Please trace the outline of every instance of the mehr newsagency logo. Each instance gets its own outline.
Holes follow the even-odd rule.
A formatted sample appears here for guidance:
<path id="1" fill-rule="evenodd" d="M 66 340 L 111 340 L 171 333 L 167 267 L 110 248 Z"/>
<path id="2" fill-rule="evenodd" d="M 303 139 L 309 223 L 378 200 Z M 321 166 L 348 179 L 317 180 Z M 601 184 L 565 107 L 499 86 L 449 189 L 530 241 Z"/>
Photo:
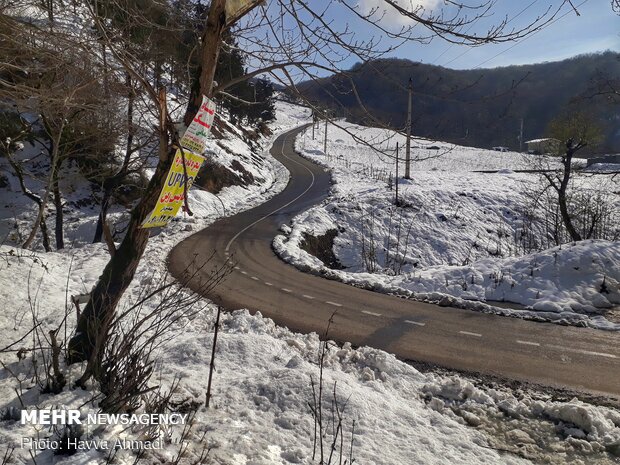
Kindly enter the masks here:
<path id="1" fill-rule="evenodd" d="M 32 410 L 21 410 L 21 424 L 43 427 L 54 427 L 63 426 L 72 431 L 76 431 L 86 426 L 119 425 L 127 427 L 148 427 L 185 425 L 189 414 L 179 413 L 120 413 L 116 414 L 96 413 L 89 413 L 84 415 L 77 409 L 34 409 Z M 34 438 L 26 437 L 22 438 L 21 447 L 33 450 L 54 450 L 123 449 L 163 449 L 163 443 L 161 439 L 148 440 L 144 441 L 118 438 L 112 440 L 100 439 L 83 439 L 81 433 L 76 434 L 67 434 L 60 438 Z"/>

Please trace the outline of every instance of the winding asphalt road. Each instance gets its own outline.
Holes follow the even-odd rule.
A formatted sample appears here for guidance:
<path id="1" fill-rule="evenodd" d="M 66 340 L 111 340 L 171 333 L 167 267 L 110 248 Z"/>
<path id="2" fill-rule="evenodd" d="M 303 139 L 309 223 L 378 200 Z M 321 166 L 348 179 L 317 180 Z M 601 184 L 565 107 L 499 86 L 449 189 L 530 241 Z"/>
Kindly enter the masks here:
<path id="1" fill-rule="evenodd" d="M 182 279 L 191 262 L 202 263 L 212 255 L 211 262 L 188 283 L 190 289 L 201 290 L 201 284 L 213 267 L 232 261 L 235 267 L 232 273 L 206 296 L 227 309 L 245 308 L 256 311 L 296 331 L 324 333 L 329 317 L 337 310 L 329 335 L 331 339 L 376 347 L 395 354 L 402 359 L 426 362 L 445 367 L 609 396 L 620 399 L 620 335 L 616 333 L 527 321 L 416 302 L 369 291 L 304 273 L 278 259 L 272 250 L 271 243 L 281 225 L 326 197 L 330 187 L 330 176 L 325 170 L 295 154 L 293 147 L 294 138 L 300 128 L 278 137 L 271 150 L 272 155 L 284 164 L 291 173 L 291 179 L 285 190 L 260 206 L 228 218 L 222 219 L 178 244 L 169 254 L 169 268 L 174 277 Z"/>

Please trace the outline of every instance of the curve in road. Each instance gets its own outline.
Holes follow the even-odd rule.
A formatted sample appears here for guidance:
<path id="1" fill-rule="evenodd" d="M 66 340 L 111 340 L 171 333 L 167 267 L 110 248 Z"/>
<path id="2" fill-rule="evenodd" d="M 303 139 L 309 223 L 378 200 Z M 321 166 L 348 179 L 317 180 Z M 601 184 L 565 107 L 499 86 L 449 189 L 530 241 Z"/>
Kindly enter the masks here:
<path id="1" fill-rule="evenodd" d="M 296 154 L 292 144 L 301 127 L 278 137 L 270 153 L 290 171 L 290 182 L 282 192 L 259 206 L 231 217 L 223 218 L 179 243 L 170 253 L 168 263 L 172 275 L 183 280 L 190 263 L 202 263 L 210 258 L 209 267 L 199 270 L 187 284 L 197 292 L 213 267 L 233 263 L 233 272 L 205 296 L 227 309 L 246 308 L 253 312 L 257 311 L 292 330 L 323 334 L 330 316 L 336 311 L 329 335 L 331 339 L 350 342 L 356 346 L 369 345 L 395 354 L 402 359 L 426 362 L 446 367 L 610 396 L 620 399 L 620 335 L 612 332 L 535 322 L 422 303 L 364 290 L 302 272 L 280 260 L 272 251 L 271 244 L 281 225 L 289 222 L 296 215 L 326 198 L 330 187 L 330 176 L 324 169 Z"/>

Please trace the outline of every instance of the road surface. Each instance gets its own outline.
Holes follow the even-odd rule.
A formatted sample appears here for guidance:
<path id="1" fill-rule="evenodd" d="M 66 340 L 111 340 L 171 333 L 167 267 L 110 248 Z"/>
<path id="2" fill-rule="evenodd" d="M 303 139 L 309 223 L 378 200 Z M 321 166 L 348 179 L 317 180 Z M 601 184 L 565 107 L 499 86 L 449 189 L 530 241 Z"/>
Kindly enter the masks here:
<path id="1" fill-rule="evenodd" d="M 202 263 L 213 254 L 212 261 L 188 285 L 195 290 L 199 289 L 202 274 L 229 260 L 235 264 L 233 272 L 218 286 L 206 296 L 227 309 L 245 308 L 256 311 L 293 330 L 323 334 L 330 316 L 337 311 L 328 337 L 338 341 L 349 341 L 357 346 L 368 345 L 393 353 L 402 359 L 420 361 L 451 368 L 620 398 L 620 335 L 612 332 L 535 322 L 422 303 L 364 290 L 302 272 L 280 260 L 272 251 L 271 244 L 281 225 L 326 197 L 330 186 L 330 176 L 324 169 L 294 153 L 293 141 L 299 129 L 284 134 L 276 140 L 271 150 L 272 155 L 284 164 L 291 173 L 291 179 L 285 190 L 258 207 L 218 221 L 178 244 L 169 254 L 169 270 L 179 280 L 191 262 Z"/>

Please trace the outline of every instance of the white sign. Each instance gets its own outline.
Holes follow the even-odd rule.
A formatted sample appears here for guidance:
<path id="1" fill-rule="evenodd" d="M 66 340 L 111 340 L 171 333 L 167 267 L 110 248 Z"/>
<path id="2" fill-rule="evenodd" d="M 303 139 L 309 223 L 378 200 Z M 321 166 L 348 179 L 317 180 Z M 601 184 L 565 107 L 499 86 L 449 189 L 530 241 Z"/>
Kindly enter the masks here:
<path id="1" fill-rule="evenodd" d="M 199 110 L 182 137 L 180 142 L 183 147 L 197 154 L 202 154 L 205 150 L 207 141 L 214 118 L 216 106 L 213 101 L 204 96 Z"/>

